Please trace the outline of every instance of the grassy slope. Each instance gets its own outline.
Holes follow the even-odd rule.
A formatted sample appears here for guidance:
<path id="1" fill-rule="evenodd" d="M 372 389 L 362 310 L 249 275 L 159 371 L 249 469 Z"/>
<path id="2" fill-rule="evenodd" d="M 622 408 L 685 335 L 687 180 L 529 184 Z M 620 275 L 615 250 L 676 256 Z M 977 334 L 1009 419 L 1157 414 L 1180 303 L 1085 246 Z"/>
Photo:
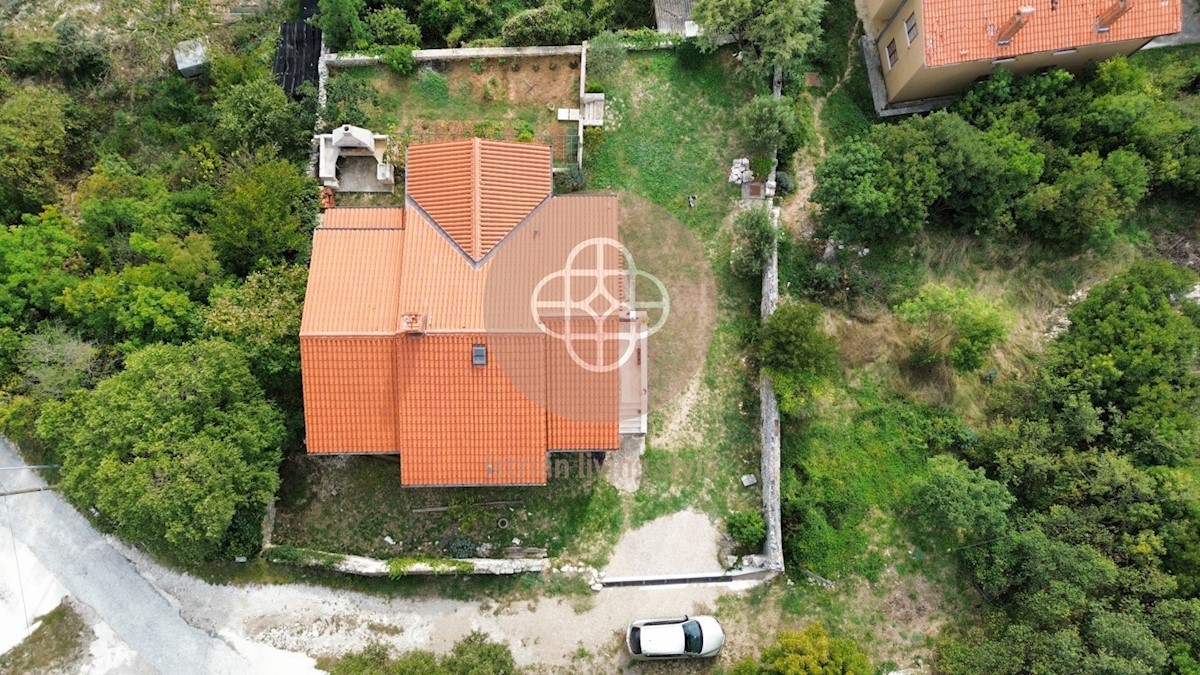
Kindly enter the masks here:
<path id="1" fill-rule="evenodd" d="M 68 672 L 84 655 L 85 633 L 89 632 L 86 624 L 69 602 L 63 602 L 57 608 L 37 619 L 43 623 L 22 642 L 0 656 L 0 672 L 11 673 Z"/>
<path id="2" fill-rule="evenodd" d="M 605 82 L 609 121 L 600 140 L 584 147 L 587 188 L 632 192 L 665 208 L 701 240 L 718 285 L 718 317 L 702 374 L 703 395 L 691 412 L 691 423 L 699 440 L 669 449 L 653 445 L 672 411 L 656 410 L 651 413 L 650 443 L 643 458 L 643 477 L 631 516 L 631 526 L 694 505 L 720 518 L 734 509 L 751 506 L 754 498 L 737 483 L 740 473 L 758 473 L 756 396 L 746 371 L 746 338 L 756 321 L 757 292 L 729 278 L 727 263 L 730 244 L 722 224 L 739 193 L 726 182 L 728 166 L 740 154 L 739 140 L 732 134 L 734 109 L 749 95 L 732 74 L 732 61 L 727 50 L 708 58 L 695 70 L 681 68 L 671 51 L 631 54 L 621 71 Z M 695 209 L 688 208 L 688 195 L 699 197 Z"/>

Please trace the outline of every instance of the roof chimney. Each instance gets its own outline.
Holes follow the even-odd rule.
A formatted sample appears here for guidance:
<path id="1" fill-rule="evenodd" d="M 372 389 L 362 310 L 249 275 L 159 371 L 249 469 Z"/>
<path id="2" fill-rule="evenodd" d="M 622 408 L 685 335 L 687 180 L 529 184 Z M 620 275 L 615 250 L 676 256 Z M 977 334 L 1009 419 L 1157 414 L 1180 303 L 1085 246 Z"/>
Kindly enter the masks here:
<path id="1" fill-rule="evenodd" d="M 997 37 L 997 41 L 998 45 L 1005 46 L 1010 45 L 1015 35 L 1028 23 L 1035 11 L 1035 8 L 1031 6 L 1021 6 L 1018 10 L 1001 29 Z"/>
<path id="2" fill-rule="evenodd" d="M 1097 18 L 1097 32 L 1102 33 L 1108 32 L 1116 21 L 1132 8 L 1132 3 L 1128 0 L 1118 0 Z"/>

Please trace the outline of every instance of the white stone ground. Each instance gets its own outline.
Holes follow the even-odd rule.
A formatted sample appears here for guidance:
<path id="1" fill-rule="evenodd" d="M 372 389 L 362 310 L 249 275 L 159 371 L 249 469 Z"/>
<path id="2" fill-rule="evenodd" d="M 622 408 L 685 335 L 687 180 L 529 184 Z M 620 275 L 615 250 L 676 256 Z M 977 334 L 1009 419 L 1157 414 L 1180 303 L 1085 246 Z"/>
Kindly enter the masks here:
<path id="1" fill-rule="evenodd" d="M 8 526 L 8 505 L 0 505 L 0 655 L 20 642 L 41 624 L 34 619 L 55 609 L 67 594 L 66 590 L 29 549 L 21 542 L 14 539 Z"/>

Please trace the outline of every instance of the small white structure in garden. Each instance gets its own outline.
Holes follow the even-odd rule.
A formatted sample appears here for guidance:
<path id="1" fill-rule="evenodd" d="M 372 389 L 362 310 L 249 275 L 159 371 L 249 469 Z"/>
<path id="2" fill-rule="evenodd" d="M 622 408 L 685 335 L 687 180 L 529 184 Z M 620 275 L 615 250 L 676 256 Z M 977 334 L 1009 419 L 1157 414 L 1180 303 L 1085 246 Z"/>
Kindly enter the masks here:
<path id="1" fill-rule="evenodd" d="M 179 72 L 186 77 L 193 77 L 201 74 L 209 62 L 207 38 L 198 38 L 177 43 L 174 49 L 174 58 Z"/>
<path id="2" fill-rule="evenodd" d="M 395 184 L 394 168 L 385 158 L 390 138 L 385 135 L 373 134 L 370 130 L 350 125 L 341 125 L 331 133 L 314 136 L 318 146 L 317 177 L 322 185 L 339 192 L 392 192 Z"/>

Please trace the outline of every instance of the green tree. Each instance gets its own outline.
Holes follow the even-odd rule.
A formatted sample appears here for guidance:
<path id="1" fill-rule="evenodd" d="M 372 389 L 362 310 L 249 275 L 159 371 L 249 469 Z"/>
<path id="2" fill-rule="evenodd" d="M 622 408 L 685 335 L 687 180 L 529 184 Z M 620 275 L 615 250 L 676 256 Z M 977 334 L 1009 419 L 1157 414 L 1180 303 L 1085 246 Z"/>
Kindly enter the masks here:
<path id="1" fill-rule="evenodd" d="M 1185 312 L 1196 304 L 1182 297 L 1196 283 L 1195 273 L 1163 261 L 1140 261 L 1110 280 L 1089 290 L 1087 298 L 1071 308 L 1072 328 L 1052 345 L 1039 387 L 1042 409 L 1057 414 L 1072 397 L 1098 412 L 1099 432 L 1094 442 L 1129 453 L 1139 461 L 1149 464 L 1177 464 L 1194 455 L 1200 440 L 1200 420 L 1195 412 L 1200 398 L 1200 382 L 1196 369 L 1200 351 L 1200 328 Z"/>
<path id="2" fill-rule="evenodd" d="M 368 45 L 370 34 L 367 25 L 362 19 L 365 8 L 365 0 L 318 0 L 318 11 L 314 21 L 322 30 L 325 39 L 330 49 L 336 51 L 349 48 L 360 49 Z"/>
<path id="3" fill-rule="evenodd" d="M 602 80 L 609 77 L 619 71 L 626 59 L 627 49 L 622 38 L 611 31 L 605 31 L 590 39 L 588 43 L 587 62 L 587 75 Z"/>
<path id="4" fill-rule="evenodd" d="M 37 399 L 48 399 L 63 400 L 76 391 L 93 383 L 97 372 L 98 350 L 94 345 L 71 334 L 63 326 L 52 324 L 42 324 L 37 331 L 25 336 L 17 360 L 24 382 L 24 389 Z"/>
<path id="5" fill-rule="evenodd" d="M 1090 244 L 1098 248 L 1105 248 L 1114 240 L 1117 230 L 1147 191 L 1149 177 L 1140 156 L 1128 150 L 1117 150 L 1102 160 L 1094 151 L 1068 158 L 1066 168 L 1058 172 L 1052 184 L 1042 184 L 1018 201 L 1018 218 L 1042 238 L 1074 245 Z"/>
<path id="6" fill-rule="evenodd" d="M 55 202 L 58 189 L 56 175 L 60 155 L 67 137 L 66 118 L 67 97 L 53 89 L 33 86 L 15 86 L 6 88 L 0 87 L 0 225 L 17 223 L 23 213 L 36 213 L 43 205 Z"/>
<path id="7" fill-rule="evenodd" d="M 191 562 L 211 559 L 219 552 L 238 508 L 263 505 L 272 499 L 277 488 L 283 426 L 280 414 L 268 403 L 239 351 L 227 342 L 213 341 L 174 345 L 154 345 L 130 355 L 124 371 L 100 382 L 94 390 L 80 392 L 64 404 L 51 404 L 38 423 L 39 436 L 62 456 L 62 491 L 80 509 L 96 508 L 100 519 L 122 537 L 177 560 Z"/>
<path id="8" fill-rule="evenodd" d="M 366 19 L 366 24 L 371 34 L 373 43 L 379 45 L 403 45 L 415 47 L 420 44 L 420 29 L 410 21 L 406 12 L 398 7 L 383 7 L 369 14 Z"/>
<path id="9" fill-rule="evenodd" d="M 532 46 L 545 45 L 549 46 L 569 44 L 578 40 L 582 18 L 573 12 L 568 12 L 559 2 L 552 2 L 521 11 L 513 15 L 504 23 L 501 34 L 504 44 L 508 46 Z"/>
<path id="10" fill-rule="evenodd" d="M 921 365 L 944 361 L 960 372 L 971 372 L 981 368 L 985 355 L 1005 336 L 1005 317 L 995 304 L 975 296 L 965 289 L 956 289 L 940 284 L 928 284 L 919 291 L 916 297 L 906 301 L 896 308 L 897 315 L 904 321 L 922 327 L 923 334 L 913 352 L 914 361 Z"/>
<path id="11" fill-rule="evenodd" d="M 199 326 L 199 303 L 206 297 L 210 288 L 223 275 L 208 235 L 193 233 L 183 238 L 165 234 L 153 239 L 135 233 L 129 238 L 132 255 L 145 262 L 115 271 L 99 272 L 65 290 L 59 299 L 66 313 L 87 337 L 109 344 L 125 341 L 133 347 L 155 342 L 179 342 L 193 335 Z"/>
<path id="12" fill-rule="evenodd" d="M 735 275 L 742 278 L 756 279 L 762 275 L 764 267 L 775 248 L 777 237 L 776 229 L 771 220 L 770 212 L 765 208 L 751 208 L 739 212 L 734 221 L 733 248 L 731 253 L 730 266 Z"/>
<path id="13" fill-rule="evenodd" d="M 773 378 L 781 409 L 789 415 L 800 415 L 808 404 L 812 391 L 820 382 L 833 375 L 837 369 L 837 349 L 834 340 L 821 330 L 821 309 L 814 304 L 804 301 L 783 302 L 759 330 L 758 351 L 761 365 Z"/>
<path id="14" fill-rule="evenodd" d="M 204 315 L 205 334 L 226 340 L 241 349 L 251 369 L 268 392 L 291 388 L 298 391 L 300 370 L 299 333 L 308 270 L 302 265 L 282 265 L 251 273 L 243 284 L 216 287 L 210 297 L 210 305 Z"/>
<path id="15" fill-rule="evenodd" d="M 820 22 L 826 0 L 765 0 L 759 3 L 746 0 L 697 0 L 693 8 L 693 18 L 704 30 L 706 48 L 714 50 L 718 36 L 732 35 L 747 58 L 743 63 L 758 73 L 767 74 L 777 67 L 788 67 L 801 60 L 820 35 Z"/>
<path id="16" fill-rule="evenodd" d="M 838 152 L 827 155 L 818 165 L 815 172 L 816 186 L 812 194 L 812 200 L 821 205 L 821 222 L 834 238 L 861 241 L 874 241 L 894 235 L 911 234 L 925 225 L 923 219 L 907 218 L 900 213 L 896 195 L 890 185 L 890 166 L 886 164 L 879 147 L 867 141 L 856 141 L 847 144 Z"/>
<path id="17" fill-rule="evenodd" d="M 757 663 L 749 659 L 740 662 L 733 670 L 734 675 L 870 675 L 875 672 L 866 656 L 854 641 L 844 638 L 830 638 L 822 623 L 812 623 L 802 631 L 784 631 L 779 634 L 776 643 L 764 649 Z"/>
<path id="18" fill-rule="evenodd" d="M 936 455 L 929 460 L 927 474 L 916 486 L 913 503 L 918 506 L 916 513 L 924 526 L 947 535 L 955 542 L 960 553 L 982 587 L 990 592 L 996 592 L 1007 584 L 1005 561 L 995 561 L 991 555 L 997 541 L 1012 535 L 1007 513 L 1016 501 L 1003 484 L 987 478 L 982 469 L 971 469 L 966 463 L 947 455 Z"/>
<path id="19" fill-rule="evenodd" d="M 493 11 L 487 0 L 420 0 L 418 15 L 418 23 L 424 35 L 431 40 L 441 38 L 448 47 L 460 47 L 461 43 L 472 38 L 481 27 L 489 24 L 493 18 Z"/>
<path id="20" fill-rule="evenodd" d="M 794 145 L 799 126 L 794 102 L 788 97 L 775 97 L 768 94 L 762 94 L 754 97 L 738 111 L 738 121 L 747 143 L 765 152 L 772 152 L 787 145 Z"/>
<path id="21" fill-rule="evenodd" d="M 215 104 L 216 126 L 214 133 L 223 151 L 230 152 L 245 151 L 256 153 L 274 148 L 287 157 L 298 156 L 307 150 L 313 122 L 273 80 L 264 77 L 233 86 L 221 94 Z"/>
<path id="22" fill-rule="evenodd" d="M 242 276 L 263 265 L 306 258 L 311 244 L 310 236 L 315 223 L 318 204 L 317 188 L 313 180 L 293 164 L 283 159 L 265 159 L 235 170 L 228 178 L 223 198 L 217 204 L 208 225 L 208 231 L 222 263 L 227 270 Z"/>
<path id="23" fill-rule="evenodd" d="M 68 232 L 69 222 L 55 207 L 51 207 L 37 217 L 25 215 L 21 225 L 0 229 L 0 327 L 30 326 L 38 320 L 49 317 L 59 308 L 57 299 L 60 294 L 79 280 L 86 267 L 79 253 L 79 242 Z"/>

